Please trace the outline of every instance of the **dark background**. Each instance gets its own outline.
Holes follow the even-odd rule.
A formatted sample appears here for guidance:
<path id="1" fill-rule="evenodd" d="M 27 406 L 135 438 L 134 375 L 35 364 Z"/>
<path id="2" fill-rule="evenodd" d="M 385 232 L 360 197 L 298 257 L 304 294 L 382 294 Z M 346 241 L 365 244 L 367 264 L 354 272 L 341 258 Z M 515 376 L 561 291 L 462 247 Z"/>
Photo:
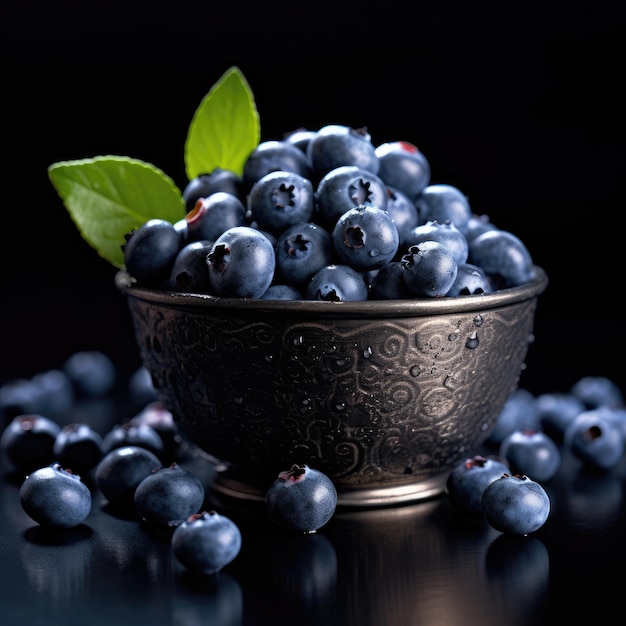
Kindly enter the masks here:
<path id="1" fill-rule="evenodd" d="M 83 241 L 46 175 L 52 162 L 106 154 L 128 155 L 153 163 L 169 174 L 182 189 L 185 184 L 183 149 L 189 122 L 202 97 L 229 66 L 238 65 L 253 89 L 261 120 L 262 139 L 275 139 L 298 127 L 317 128 L 329 122 L 368 127 L 375 144 L 402 138 L 417 144 L 431 162 L 432 181 L 454 184 L 466 193 L 475 212 L 488 214 L 497 225 L 518 235 L 550 277 L 550 286 L 539 302 L 534 337 L 520 383 L 536 393 L 567 388 L 583 375 L 607 375 L 626 390 L 626 369 L 622 365 L 626 342 L 620 299 L 624 282 L 622 230 L 624 153 L 623 98 L 624 27 L 615 4 L 573 1 L 559 6 L 548 2 L 500 3 L 500 8 L 477 8 L 475 3 L 377 3 L 373 6 L 312 3 L 205 3 L 98 0 L 44 2 L 23 1 L 3 10 L 0 28 L 3 115 L 2 205 L 0 209 L 0 382 L 57 367 L 76 350 L 99 349 L 108 353 L 126 373 L 139 365 L 125 302 L 113 284 L 115 270 Z"/>

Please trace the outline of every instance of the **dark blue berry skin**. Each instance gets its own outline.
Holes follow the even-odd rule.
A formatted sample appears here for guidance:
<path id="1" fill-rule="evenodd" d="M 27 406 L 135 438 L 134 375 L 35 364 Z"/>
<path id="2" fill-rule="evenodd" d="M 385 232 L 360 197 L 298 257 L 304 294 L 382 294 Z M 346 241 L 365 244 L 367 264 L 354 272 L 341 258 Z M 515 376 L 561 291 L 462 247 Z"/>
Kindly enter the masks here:
<path id="1" fill-rule="evenodd" d="M 203 512 L 192 515 L 176 527 L 171 538 L 172 549 L 177 560 L 191 572 L 195 574 L 208 575 L 217 573 L 236 558 L 241 550 L 242 536 L 239 527 L 229 518 L 214 511 L 207 512 Z"/>
<path id="2" fill-rule="evenodd" d="M 268 140 L 258 144 L 248 157 L 245 163 L 242 176 L 244 189 L 246 195 L 258 180 L 269 173 L 279 171 L 292 172 L 310 180 L 310 167 L 306 156 L 301 149 L 287 141 L 275 140 Z"/>
<path id="3" fill-rule="evenodd" d="M 490 483 L 484 490 L 482 498 L 482 509 L 487 522 L 494 528 L 502 533 L 521 536 L 530 534 L 540 529 L 545 523 L 549 517 L 551 506 L 550 498 L 541 484 L 523 475 L 512 475 L 505 473 L 499 478 Z"/>
<path id="4" fill-rule="evenodd" d="M 241 226 L 227 230 L 216 240 L 207 258 L 210 281 L 213 293 L 221 296 L 259 298 L 266 292 L 273 280 L 276 266 L 276 258 L 273 243 L 260 230 L 247 226 Z"/>
<path id="5" fill-rule="evenodd" d="M 422 191 L 416 199 L 416 204 L 420 217 L 420 224 L 429 221 L 436 221 L 443 223 L 449 220 L 453 224 L 464 234 L 468 227 L 469 221 L 473 214 L 467 197 L 455 186 L 444 184 L 429 184 Z"/>
<path id="6" fill-rule="evenodd" d="M 53 448 L 54 457 L 63 467 L 77 473 L 85 473 L 95 468 L 104 455 L 102 436 L 87 423 L 72 423 L 63 426 L 55 440 Z"/>
<path id="7" fill-rule="evenodd" d="M 512 473 L 525 475 L 542 483 L 549 480 L 555 476 L 561 466 L 561 454 L 557 444 L 544 432 L 539 430 L 519 429 L 508 435 L 500 445 L 499 455 L 507 461 Z"/>
<path id="8" fill-rule="evenodd" d="M 284 140 L 296 146 L 306 154 L 309 142 L 316 135 L 316 131 L 304 128 L 300 128 L 285 135 Z"/>
<path id="9" fill-rule="evenodd" d="M 117 375 L 116 366 L 108 355 L 98 350 L 86 350 L 76 352 L 66 359 L 62 367 L 64 372 L 72 382 L 77 397 L 103 397 L 113 389 Z"/>
<path id="10" fill-rule="evenodd" d="M 374 206 L 385 211 L 388 200 L 387 188 L 383 182 L 376 174 L 355 165 L 343 165 L 328 171 L 320 180 L 315 190 L 316 210 L 316 220 L 330 231 L 331 231 L 339 217 L 349 210 L 359 205 Z"/>
<path id="11" fill-rule="evenodd" d="M 469 262 L 479 266 L 489 275 L 496 289 L 515 287 L 531 281 L 535 275 L 532 257 L 523 242 L 515 235 L 507 231 L 498 229 L 485 232 L 474 238 L 469 244 Z"/>
<path id="12" fill-rule="evenodd" d="M 399 239 L 399 248 L 403 249 L 408 246 L 407 237 L 410 233 L 419 223 L 419 215 L 415 203 L 403 192 L 387 185 L 387 198 L 386 209 L 392 218 L 398 231 Z"/>
<path id="13" fill-rule="evenodd" d="M 61 369 L 51 369 L 34 375 L 31 380 L 36 387 L 36 394 L 38 407 L 37 412 L 54 420 L 59 420 L 64 419 L 65 415 L 69 412 L 74 404 L 75 396 L 74 384 L 69 375 Z"/>
<path id="14" fill-rule="evenodd" d="M 407 288 L 404 279 L 404 271 L 400 261 L 391 261 L 377 271 L 370 284 L 369 295 L 369 299 L 376 300 L 409 299 L 413 297 Z"/>
<path id="15" fill-rule="evenodd" d="M 420 244 L 410 246 L 407 253 L 402 256 L 401 262 L 404 272 L 405 285 L 412 295 L 418 297 L 441 297 L 446 295 L 453 285 L 458 273 L 458 266 L 454 258 L 454 253 L 444 245 L 436 241 L 425 241 Z"/>
<path id="16" fill-rule="evenodd" d="M 404 141 L 393 141 L 378 145 L 375 150 L 380 163 L 378 175 L 389 186 L 397 189 L 404 193 L 413 203 L 430 181 L 431 171 L 430 164 L 424 155 L 414 144 Z"/>
<path id="17" fill-rule="evenodd" d="M 606 471 L 610 470 L 618 464 L 625 454 L 625 443 L 622 429 L 604 414 L 603 408 L 601 408 L 585 410 L 573 419 L 565 429 L 563 443 L 564 449 L 569 450 L 573 455 L 584 467 L 591 470 Z"/>
<path id="18" fill-rule="evenodd" d="M 499 459 L 477 455 L 456 465 L 451 471 L 446 482 L 446 493 L 450 503 L 457 512 L 464 514 L 482 514 L 482 495 L 487 485 L 509 471 L 508 466 Z"/>
<path id="19" fill-rule="evenodd" d="M 114 426 L 104 435 L 102 445 L 104 455 L 112 450 L 117 448 L 129 446 L 139 446 L 151 451 L 155 455 L 160 458 L 164 449 L 163 442 L 157 431 L 147 423 L 129 421 Z"/>
<path id="20" fill-rule="evenodd" d="M 53 528 L 72 528 L 82 523 L 87 517 L 91 511 L 92 500 L 90 490 L 81 480 L 79 475 L 65 469 L 57 462 L 35 471 L 26 477 L 20 488 L 20 501 L 24 510 L 34 521 L 43 526 Z"/>
<path id="21" fill-rule="evenodd" d="M 44 416 L 37 414 L 15 416 L 4 429 L 0 438 L 0 449 L 9 468 L 22 475 L 50 464 L 55 460 L 53 451 L 55 440 L 61 429 L 58 423 Z"/>
<path id="22" fill-rule="evenodd" d="M 266 509 L 271 520 L 281 528 L 308 533 L 316 531 L 327 523 L 334 514 L 337 504 L 337 493 L 334 485 L 330 478 L 321 471 L 310 468 L 306 465 L 293 465 L 290 470 L 281 472 L 278 477 L 269 488 L 266 494 Z"/>
<path id="23" fill-rule="evenodd" d="M 340 216 L 332 232 L 332 238 L 335 255 L 339 263 L 347 265 L 358 271 L 362 272 L 381 268 L 393 259 L 399 247 L 399 235 L 393 219 L 387 211 L 374 206 L 358 205 Z"/>
<path id="24" fill-rule="evenodd" d="M 39 387 L 31 379 L 22 378 L 11 380 L 0 386 L 0 427 L 5 427 L 14 418 L 20 415 L 29 414 L 37 414 L 39 411 Z"/>
<path id="25" fill-rule="evenodd" d="M 243 202 L 239 197 L 227 192 L 216 192 L 206 197 L 198 199 L 195 206 L 184 217 L 186 224 L 186 242 L 208 240 L 213 241 L 229 228 L 246 224 L 246 208 Z"/>
<path id="26" fill-rule="evenodd" d="M 254 183 L 248 196 L 248 208 L 251 218 L 261 230 L 265 230 L 277 235 L 292 225 L 310 221 L 314 212 L 314 191 L 311 180 L 293 172 L 276 171 L 267 174 Z"/>
<path id="27" fill-rule="evenodd" d="M 126 242 L 123 247 L 125 267 L 129 274 L 141 285 L 149 287 L 160 287 L 163 282 L 167 280 L 176 256 L 184 243 L 184 236 L 173 224 L 166 220 L 160 219 L 151 219 L 126 236 Z"/>
<path id="28" fill-rule="evenodd" d="M 569 391 L 584 404 L 587 409 L 597 408 L 601 406 L 623 406 L 625 403 L 624 395 L 618 385 L 610 379 L 604 376 L 584 376 L 574 383 Z"/>
<path id="29" fill-rule="evenodd" d="M 453 252 L 456 263 L 460 265 L 468 261 L 468 244 L 466 238 L 456 226 L 449 221 L 441 223 L 437 221 L 429 221 L 415 227 L 409 234 L 406 240 L 407 245 L 418 245 L 425 241 L 437 241 L 443 244 Z"/>
<path id="30" fill-rule="evenodd" d="M 507 436 L 516 431 L 522 429 L 537 430 L 541 429 L 537 407 L 535 403 L 535 397 L 530 391 L 524 388 L 517 387 L 507 399 L 501 411 L 497 417 L 494 425 L 485 442 L 488 447 L 498 450 L 502 442 Z"/>
<path id="31" fill-rule="evenodd" d="M 211 289 L 207 258 L 215 241 L 203 240 L 188 242 L 180 251 L 175 260 L 170 273 L 169 282 L 169 288 L 174 291 L 192 293 L 211 293 Z"/>
<path id="32" fill-rule="evenodd" d="M 333 264 L 320 269 L 311 279 L 307 286 L 305 296 L 307 300 L 327 301 L 332 302 L 355 301 L 363 301 L 368 299 L 369 290 L 367 282 L 363 274 L 344 264 Z"/>
<path id="33" fill-rule="evenodd" d="M 134 494 L 134 503 L 136 512 L 147 523 L 158 525 L 177 525 L 200 511 L 204 501 L 205 491 L 202 481 L 193 473 L 183 468 L 175 462 L 169 466 L 157 468 L 139 483 Z"/>
<path id="34" fill-rule="evenodd" d="M 95 476 L 97 486 L 112 508 L 124 511 L 134 511 L 134 495 L 137 485 L 155 469 L 161 466 L 161 461 L 155 454 L 145 448 L 137 446 L 125 446 L 112 450 L 104 456 L 96 467 Z"/>
<path id="35" fill-rule="evenodd" d="M 333 263 L 333 246 L 331 234 L 324 228 L 314 223 L 308 222 L 293 225 L 285 229 L 278 237 L 275 245 L 276 255 L 276 272 L 278 279 L 290 285 L 300 288 L 304 287 L 313 275 L 323 267 Z"/>
<path id="36" fill-rule="evenodd" d="M 464 233 L 468 242 L 472 240 L 479 235 L 489 230 L 496 230 L 497 226 L 490 221 L 488 216 L 484 215 L 472 214 L 469 219 Z"/>
<path id="37" fill-rule="evenodd" d="M 450 290 L 446 295 L 449 297 L 456 297 L 460 296 L 485 294 L 493 292 L 493 287 L 487 274 L 478 266 L 468 263 L 463 263 L 458 266 L 457 276 Z"/>
<path id="38" fill-rule="evenodd" d="M 164 407 L 160 400 L 155 400 L 148 403 L 133 417 L 127 422 L 132 426 L 140 426 L 144 425 L 148 426 L 157 432 L 162 441 L 163 445 L 162 451 L 154 454 L 162 460 L 164 464 L 168 464 L 174 461 L 182 439 L 172 413 Z"/>
<path id="39" fill-rule="evenodd" d="M 333 169 L 342 166 L 356 166 L 377 175 L 380 166 L 379 159 L 369 133 L 366 128 L 356 129 L 346 125 L 330 124 L 320 128 L 309 141 L 306 154 L 310 168 L 314 177 L 320 178 Z"/>
<path id="40" fill-rule="evenodd" d="M 551 392 L 538 395 L 535 400 L 536 410 L 538 414 L 539 422 L 539 427 L 547 434 L 558 444 L 562 443 L 565 430 L 568 425 L 575 417 L 586 409 L 584 403 L 569 392 Z"/>
<path id="41" fill-rule="evenodd" d="M 218 192 L 225 192 L 241 198 L 243 197 L 243 182 L 241 176 L 230 170 L 217 168 L 209 173 L 200 174 L 188 182 L 184 188 L 182 193 L 187 212 L 192 211 L 196 205 L 197 200 L 201 198 L 206 198 L 212 194 Z"/>
<path id="42" fill-rule="evenodd" d="M 128 382 L 128 394 L 134 408 L 141 409 L 154 402 L 158 401 L 158 393 L 151 375 L 149 371 L 144 365 L 140 365 L 131 375 Z"/>
<path id="43" fill-rule="evenodd" d="M 275 284 L 270 286 L 260 299 L 267 300 L 302 300 L 303 298 L 302 293 L 297 288 L 290 285 L 282 284 Z"/>

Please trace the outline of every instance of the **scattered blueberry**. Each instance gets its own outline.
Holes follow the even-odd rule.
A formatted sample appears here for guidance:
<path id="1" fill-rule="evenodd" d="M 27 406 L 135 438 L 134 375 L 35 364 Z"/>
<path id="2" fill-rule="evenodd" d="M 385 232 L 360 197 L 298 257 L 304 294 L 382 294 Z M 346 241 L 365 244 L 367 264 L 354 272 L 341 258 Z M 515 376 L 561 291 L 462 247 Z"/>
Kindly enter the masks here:
<path id="1" fill-rule="evenodd" d="M 451 470 L 446 483 L 446 491 L 449 501 L 454 508 L 461 513 L 482 514 L 482 495 L 487 485 L 509 471 L 508 465 L 495 458 L 476 455 L 458 464 Z"/>
<path id="2" fill-rule="evenodd" d="M 583 403 L 587 409 L 593 409 L 602 406 L 623 406 L 625 403 L 625 399 L 621 390 L 612 380 L 605 376 L 587 376 L 580 378 L 571 388 L 569 392 Z"/>
<path id="3" fill-rule="evenodd" d="M 499 455 L 507 461 L 513 473 L 526 475 L 539 482 L 545 482 L 554 477 L 559 469 L 561 462 L 561 453 L 556 443 L 545 432 L 538 430 L 521 429 L 513 432 L 504 439 L 500 446 Z"/>
<path id="4" fill-rule="evenodd" d="M 281 472 L 278 477 L 269 488 L 266 494 L 266 506 L 270 519 L 279 526 L 286 529 L 310 533 L 316 531 L 327 523 L 334 513 L 337 505 L 337 494 L 335 486 L 329 477 L 321 471 L 310 468 L 306 465 L 293 465 L 290 470 Z"/>
<path id="5" fill-rule="evenodd" d="M 482 496 L 482 509 L 487 522 L 494 528 L 502 533 L 514 535 L 527 535 L 536 531 L 543 526 L 549 517 L 551 506 L 550 498 L 541 484 L 523 475 L 511 475 L 505 472 L 501 477 L 491 482 L 485 489 Z"/>
<path id="6" fill-rule="evenodd" d="M 87 486 L 81 481 L 80 476 L 62 468 L 60 464 L 54 463 L 48 466 L 37 469 L 26 477 L 21 486 L 19 493 L 21 505 L 26 513 L 40 525 L 53 528 L 72 528 L 83 522 L 90 513 L 92 504 L 91 493 Z"/>
<path id="7" fill-rule="evenodd" d="M 240 551 L 242 543 L 242 537 L 239 527 L 229 518 L 214 511 L 208 512 L 204 511 L 190 516 L 176 527 L 171 538 L 172 549 L 177 560 L 190 571 L 197 574 L 213 574 L 219 571 L 237 557 Z"/>
<path id="8" fill-rule="evenodd" d="M 54 458 L 64 467 L 74 472 L 81 473 L 87 472 L 95 468 L 104 455 L 103 442 L 102 436 L 87 423 L 70 423 L 62 427 L 55 440 L 53 448 Z"/>
<path id="9" fill-rule="evenodd" d="M 115 384 L 117 375 L 116 366 L 108 355 L 99 350 L 86 350 L 75 352 L 64 361 L 62 368 L 65 373 L 70 379 L 78 396 L 87 397 L 101 397 L 111 392 Z"/>
<path id="10" fill-rule="evenodd" d="M 193 515 L 199 512 L 204 501 L 205 493 L 204 487 L 200 479 L 193 473 L 183 468 L 175 462 L 169 466 L 156 468 L 138 484 L 134 494 L 134 503 L 136 512 L 146 522 L 157 525 L 176 525 Z"/>
<path id="11" fill-rule="evenodd" d="M 138 446 L 149 450 L 155 455 L 160 458 L 164 450 L 163 440 L 157 431 L 149 424 L 141 420 L 129 421 L 114 426 L 104 435 L 102 447 L 105 454 L 116 448 L 130 446 Z"/>

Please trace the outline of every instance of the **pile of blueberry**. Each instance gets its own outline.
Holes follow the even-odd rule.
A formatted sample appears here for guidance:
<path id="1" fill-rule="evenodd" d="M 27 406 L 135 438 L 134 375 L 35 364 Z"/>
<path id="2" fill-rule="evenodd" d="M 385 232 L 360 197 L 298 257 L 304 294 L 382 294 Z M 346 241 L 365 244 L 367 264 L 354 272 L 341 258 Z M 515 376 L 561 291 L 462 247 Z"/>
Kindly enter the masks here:
<path id="1" fill-rule="evenodd" d="M 455 185 L 431 183 L 431 166 L 422 152 L 409 142 L 396 141 L 375 145 L 367 129 L 334 124 L 312 131 L 296 131 L 279 140 L 262 141 L 248 156 L 241 176 L 221 168 L 192 178 L 183 190 L 187 213 L 178 223 L 153 218 L 127 235 L 123 247 L 125 268 L 138 284 L 152 288 L 235 297 L 292 300 L 354 301 L 474 295 L 531 282 L 536 272 L 529 251 L 517 236 L 496 226 L 486 215 L 473 212 L 467 197 Z"/>
<path id="2" fill-rule="evenodd" d="M 105 507 L 113 513 L 134 517 L 147 524 L 172 531 L 171 542 L 173 554 L 190 571 L 202 574 L 216 573 L 236 557 L 241 549 L 241 532 L 233 521 L 214 510 L 206 510 L 207 495 L 218 470 L 212 463 L 193 464 L 198 457 L 196 448 L 180 435 L 172 415 L 160 402 L 145 370 L 141 367 L 128 381 L 129 408 L 140 406 L 130 419 L 115 423 L 113 414 L 97 426 L 91 400 L 106 399 L 112 390 L 118 374 L 113 363 L 102 351 L 86 351 L 73 354 L 60 368 L 39 374 L 30 379 L 19 379 L 0 385 L 0 412 L 2 416 L 0 451 L 4 467 L 19 486 L 19 501 L 29 517 L 42 526 L 57 529 L 73 528 L 85 521 L 91 512 L 93 494 L 98 493 Z M 306 466 L 295 465 L 278 476 L 267 492 L 267 514 L 279 527 L 303 533 L 314 533 L 331 519 L 337 504 L 337 493 L 332 482 L 324 473 Z"/>
<path id="3" fill-rule="evenodd" d="M 453 507 L 462 514 L 482 514 L 493 527 L 505 533 L 523 535 L 536 531 L 547 521 L 550 511 L 550 500 L 543 486 L 556 476 L 565 455 L 570 455 L 584 471 L 599 473 L 612 471 L 626 455 L 626 402 L 621 390 L 612 380 L 604 376 L 585 376 L 577 381 L 570 390 L 546 393 L 536 396 L 520 386 L 508 399 L 485 443 L 485 453 L 467 459 L 452 469 L 447 481 L 447 496 Z"/>

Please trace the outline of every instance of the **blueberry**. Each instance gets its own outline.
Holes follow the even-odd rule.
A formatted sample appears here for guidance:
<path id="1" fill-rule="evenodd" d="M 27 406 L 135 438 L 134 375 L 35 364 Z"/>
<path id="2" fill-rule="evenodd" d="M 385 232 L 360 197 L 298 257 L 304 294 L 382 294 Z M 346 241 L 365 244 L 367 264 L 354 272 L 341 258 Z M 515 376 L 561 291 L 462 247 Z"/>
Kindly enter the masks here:
<path id="1" fill-rule="evenodd" d="M 139 446 L 151 451 L 155 455 L 160 458 L 164 448 L 163 442 L 157 431 L 148 423 L 128 421 L 114 426 L 104 435 L 102 447 L 105 454 L 116 448 L 131 446 Z"/>
<path id="2" fill-rule="evenodd" d="M 435 221 L 442 223 L 449 221 L 454 224 L 464 235 L 468 227 L 469 221 L 473 214 L 468 199 L 457 187 L 446 184 L 429 184 L 422 191 L 416 199 L 416 204 L 420 217 L 420 222 Z"/>
<path id="3" fill-rule="evenodd" d="M 259 298 L 264 294 L 272 282 L 274 277 L 276 262 L 275 252 L 272 242 L 261 231 L 249 226 L 242 226 L 229 229 L 220 235 L 214 244 L 207 258 L 211 286 L 214 293 L 221 296 Z"/>
<path id="4" fill-rule="evenodd" d="M 211 289 L 207 259 L 214 242 L 207 240 L 200 240 L 187 243 L 179 252 L 172 266 L 168 283 L 169 288 L 174 291 L 192 293 L 211 293 Z"/>
<path id="5" fill-rule="evenodd" d="M 497 229 L 496 225 L 491 222 L 488 216 L 483 214 L 481 215 L 472 213 L 466 226 L 464 233 L 468 242 L 472 240 L 479 235 L 488 230 L 493 230 Z"/>
<path id="6" fill-rule="evenodd" d="M 184 188 L 182 193 L 187 212 L 192 211 L 195 206 L 198 199 L 207 197 L 216 192 L 225 192 L 241 198 L 243 194 L 243 182 L 241 177 L 233 171 L 226 169 L 216 168 L 209 173 L 200 174 L 189 181 Z"/>
<path id="7" fill-rule="evenodd" d="M 379 159 L 367 128 L 360 128 L 356 129 L 349 126 L 337 124 L 330 124 L 319 128 L 314 137 L 309 140 L 306 153 L 310 168 L 315 176 L 320 177 L 338 166 L 356 166 L 377 175 L 380 167 Z"/>
<path id="8" fill-rule="evenodd" d="M 175 259 L 180 249 L 185 242 L 180 230 L 169 221 L 155 218 L 149 220 L 130 233 L 126 235 L 126 241 L 123 246 L 124 262 L 127 271 L 139 284 L 149 287 L 160 287 L 168 278 Z"/>
<path id="9" fill-rule="evenodd" d="M 217 573 L 236 558 L 241 550 L 242 540 L 240 529 L 231 519 L 212 510 L 208 512 L 204 511 L 190 516 L 175 528 L 171 538 L 172 549 L 177 560 L 191 572 L 204 575 Z"/>
<path id="10" fill-rule="evenodd" d="M 245 161 L 242 177 L 246 194 L 259 179 L 268 174 L 275 171 L 291 172 L 310 179 L 310 167 L 306 156 L 300 148 L 287 141 L 273 140 L 267 140 L 258 144 Z"/>
<path id="11" fill-rule="evenodd" d="M 587 409 L 597 408 L 601 406 L 623 406 L 625 402 L 624 396 L 618 385 L 606 376 L 584 376 L 575 382 L 571 387 L 570 392 L 583 403 Z"/>
<path id="12" fill-rule="evenodd" d="M 491 278 L 495 288 L 507 288 L 522 285 L 532 280 L 535 275 L 532 257 L 523 242 L 516 236 L 510 232 L 499 229 L 486 231 L 469 242 L 469 261 L 483 269 Z"/>
<path id="13" fill-rule="evenodd" d="M 100 350 L 82 350 L 74 353 L 65 360 L 62 366 L 63 371 L 70 379 L 78 397 L 101 397 L 111 392 L 116 381 L 117 373 L 115 364 L 109 356 Z"/>
<path id="14" fill-rule="evenodd" d="M 137 485 L 156 468 L 161 467 L 161 461 L 156 455 L 147 449 L 137 446 L 124 446 L 107 452 L 97 466 L 95 472 L 95 480 L 99 489 L 112 508 L 121 510 L 134 512 L 134 495 Z"/>
<path id="15" fill-rule="evenodd" d="M 70 411 L 75 401 L 75 391 L 73 382 L 68 373 L 60 369 L 51 369 L 39 373 L 33 376 L 31 380 L 36 386 L 35 392 L 38 406 L 37 412 L 53 419 L 60 420 Z"/>
<path id="16" fill-rule="evenodd" d="M 316 135 L 316 131 L 304 128 L 300 128 L 285 135 L 284 140 L 285 141 L 296 146 L 306 154 L 309 142 Z"/>
<path id="17" fill-rule="evenodd" d="M 140 365 L 130 376 L 128 382 L 128 395 L 135 408 L 142 408 L 153 402 L 158 401 L 158 393 L 151 375 L 149 371 L 144 365 Z"/>
<path id="18" fill-rule="evenodd" d="M 385 207 L 386 210 L 392 218 L 398 231 L 399 239 L 399 247 L 403 249 L 408 246 L 407 238 L 410 233 L 419 223 L 419 215 L 415 203 L 403 192 L 387 185 L 387 201 Z"/>
<path id="19" fill-rule="evenodd" d="M 303 297 L 300 291 L 296 288 L 290 285 L 284 284 L 275 284 L 270 286 L 260 299 L 266 300 L 302 300 Z"/>
<path id="20" fill-rule="evenodd" d="M 588 409 L 577 415 L 567 426 L 564 433 L 563 446 L 577 458 L 584 467 L 592 470 L 607 471 L 616 466 L 624 456 L 625 450 L 625 444 L 623 432 L 619 425 L 605 414 L 603 409 L 601 407 L 594 409 Z"/>
<path id="21" fill-rule="evenodd" d="M 549 392 L 541 394 L 536 397 L 535 403 L 539 421 L 539 427 L 554 440 L 558 444 L 562 443 L 566 427 L 575 417 L 586 409 L 585 404 L 570 392 Z"/>
<path id="22" fill-rule="evenodd" d="M 458 266 L 457 276 L 452 286 L 446 295 L 449 297 L 454 297 L 470 295 L 479 295 L 493 292 L 493 287 L 488 275 L 478 266 L 468 263 L 463 263 Z"/>
<path id="23" fill-rule="evenodd" d="M 541 484 L 523 475 L 511 475 L 505 472 L 501 477 L 493 481 L 485 488 L 482 498 L 482 509 L 487 522 L 494 528 L 503 533 L 513 535 L 527 535 L 536 531 L 543 526 L 549 517 L 551 506 L 550 498 Z"/>
<path id="24" fill-rule="evenodd" d="M 446 482 L 446 494 L 451 504 L 459 513 L 482 514 L 482 495 L 487 485 L 509 471 L 508 465 L 495 458 L 476 455 L 456 465 L 451 471 Z"/>
<path id="25" fill-rule="evenodd" d="M 0 449 L 8 466 L 17 472 L 24 474 L 48 465 L 55 460 L 53 451 L 55 440 L 61 429 L 60 425 L 50 418 L 37 414 L 15 416 L 4 429 L 0 438 Z"/>
<path id="26" fill-rule="evenodd" d="M 323 267 L 331 264 L 333 260 L 333 246 L 331 234 L 324 228 L 314 223 L 309 222 L 291 225 L 285 229 L 278 237 L 275 245 L 276 257 L 276 273 L 281 280 L 290 285 L 300 288 L 304 287 L 313 275 Z"/>
<path id="27" fill-rule="evenodd" d="M 229 228 L 245 225 L 246 221 L 246 208 L 242 200 L 237 196 L 231 193 L 218 191 L 206 197 L 198 199 L 192 210 L 188 212 L 184 218 L 186 224 L 187 242 L 202 240 L 214 241 L 223 232 Z"/>
<path id="28" fill-rule="evenodd" d="M 413 297 L 409 291 L 404 281 L 404 270 L 400 261 L 391 261 L 378 270 L 371 281 L 369 291 L 369 299 L 376 300 L 409 299 Z"/>
<path id="29" fill-rule="evenodd" d="M 329 477 L 321 471 L 310 468 L 306 465 L 293 465 L 290 470 L 281 472 L 269 488 L 266 494 L 266 509 L 271 520 L 280 527 L 290 530 L 310 533 L 316 531 L 327 523 L 334 514 L 337 504 L 337 494 L 335 486 Z"/>
<path id="30" fill-rule="evenodd" d="M 342 165 L 327 172 L 320 180 L 315 190 L 316 212 L 316 220 L 331 231 L 339 217 L 349 210 L 359 205 L 374 206 L 385 211 L 388 200 L 387 188 L 383 182 L 376 174 L 355 165 Z"/>
<path id="31" fill-rule="evenodd" d="M 497 417 L 492 429 L 485 442 L 488 447 L 499 449 L 502 442 L 508 435 L 517 430 L 524 429 L 537 430 L 541 429 L 537 407 L 535 403 L 535 396 L 527 389 L 518 386 L 509 396 L 506 400 L 504 405 Z"/>
<path id="32" fill-rule="evenodd" d="M 26 477 L 20 488 L 20 502 L 25 512 L 40 525 L 52 528 L 72 528 L 82 523 L 90 513 L 92 502 L 91 493 L 86 485 L 81 481 L 80 476 L 62 468 L 57 462 L 38 469 Z"/>
<path id="33" fill-rule="evenodd" d="M 407 236 L 405 241 L 408 246 L 417 245 L 425 241 L 438 241 L 450 249 L 454 256 L 455 262 L 459 265 L 466 263 L 468 258 L 468 244 L 466 238 L 457 227 L 448 220 L 441 223 L 436 220 L 417 225 Z"/>
<path id="34" fill-rule="evenodd" d="M 35 414 L 39 412 L 39 386 L 30 379 L 22 378 L 6 381 L 0 388 L 0 427 L 4 427 L 14 418 L 20 415 L 27 414 Z"/>
<path id="35" fill-rule="evenodd" d="M 306 299 L 311 300 L 335 302 L 352 301 L 363 301 L 368 299 L 368 285 L 363 274 L 344 264 L 334 264 L 324 267 L 314 274 L 306 288 Z"/>
<path id="36" fill-rule="evenodd" d="M 377 146 L 375 152 L 379 160 L 379 170 L 378 174 L 386 184 L 402 191 L 413 203 L 430 181 L 431 169 L 428 161 L 422 152 L 412 143 L 405 141 L 391 141 Z"/>
<path id="37" fill-rule="evenodd" d="M 54 457 L 62 466 L 76 472 L 80 473 L 89 471 L 96 467 L 104 455 L 102 436 L 87 423 L 71 423 L 63 426 L 56 437 L 53 448 Z"/>
<path id="38" fill-rule="evenodd" d="M 127 422 L 131 427 L 140 427 L 147 426 L 155 431 L 159 436 L 162 442 L 162 448 L 152 450 L 165 463 L 169 463 L 173 462 L 179 447 L 183 441 L 172 413 L 164 407 L 161 401 L 157 400 L 148 403 L 133 417 Z"/>
<path id="39" fill-rule="evenodd" d="M 177 525 L 191 516 L 199 512 L 204 501 L 205 491 L 202 481 L 193 473 L 185 469 L 175 462 L 169 466 L 156 468 L 138 484 L 134 494 L 134 503 L 136 512 L 146 522 L 157 525 Z"/>
<path id="40" fill-rule="evenodd" d="M 311 181 L 307 178 L 292 172 L 276 171 L 267 174 L 254 183 L 248 196 L 248 209 L 252 219 L 260 229 L 276 234 L 282 233 L 286 228 L 299 223 L 310 221 L 313 216 L 314 208 L 314 190 Z"/>
<path id="41" fill-rule="evenodd" d="M 360 272 L 381 268 L 394 258 L 399 246 L 399 235 L 393 219 L 388 212 L 374 206 L 358 205 L 340 216 L 332 232 L 332 238 L 335 255 L 339 263 L 347 265 Z"/>
<path id="42" fill-rule="evenodd" d="M 546 482 L 555 476 L 561 465 L 561 453 L 556 443 L 544 432 L 540 430 L 520 429 L 511 433 L 502 441 L 498 454 L 507 461 L 512 472 L 516 474 L 524 474 L 539 482 Z"/>
<path id="43" fill-rule="evenodd" d="M 457 276 L 458 268 L 453 252 L 444 245 L 436 241 L 425 241 L 420 244 L 410 246 L 407 253 L 402 256 L 401 263 L 404 273 L 405 284 L 408 290 L 413 296 L 422 297 L 438 297 L 445 296 L 451 288 Z"/>

